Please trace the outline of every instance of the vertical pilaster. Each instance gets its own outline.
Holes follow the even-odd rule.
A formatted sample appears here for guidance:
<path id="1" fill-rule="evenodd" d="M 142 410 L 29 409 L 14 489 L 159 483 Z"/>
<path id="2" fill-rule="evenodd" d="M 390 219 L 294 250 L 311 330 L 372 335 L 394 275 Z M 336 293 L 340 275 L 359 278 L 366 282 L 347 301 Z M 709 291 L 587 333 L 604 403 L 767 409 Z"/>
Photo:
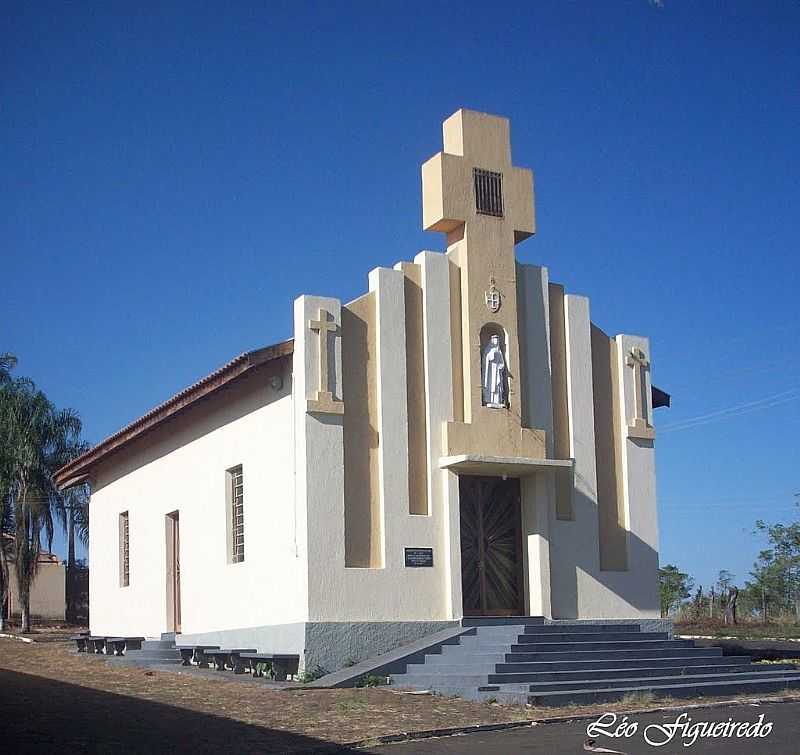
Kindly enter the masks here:
<path id="1" fill-rule="evenodd" d="M 424 340 L 425 354 L 425 383 L 427 422 L 428 484 L 429 511 L 433 517 L 441 517 L 441 551 L 443 556 L 444 604 L 446 615 L 451 618 L 460 618 L 462 610 L 460 548 L 460 513 L 457 475 L 439 469 L 439 459 L 444 453 L 442 429 L 445 423 L 454 419 L 455 407 L 453 365 L 453 346 L 451 284 L 453 264 L 446 255 L 429 252 L 422 252 L 414 258 L 422 271 Z"/>
<path id="2" fill-rule="evenodd" d="M 293 379 L 295 442 L 295 481 L 296 532 L 298 556 L 308 562 L 308 592 L 310 605 L 318 605 L 318 597 L 334 588 L 332 564 L 338 569 L 344 566 L 344 484 L 342 414 L 312 411 L 320 387 L 319 348 L 328 349 L 328 384 L 332 400 L 342 402 L 341 330 L 341 306 L 337 299 L 311 296 L 302 296 L 295 300 L 294 315 L 294 332 Z M 310 330 L 309 323 L 318 318 L 320 310 L 326 311 L 337 330 L 321 341 L 319 333 Z M 309 553 L 315 554 L 313 559 L 308 558 Z"/>
<path id="3" fill-rule="evenodd" d="M 628 356 L 635 350 L 642 353 L 650 363 L 650 349 L 649 338 L 619 334 L 616 338 L 620 421 L 622 436 L 622 468 L 623 490 L 628 540 L 629 570 L 637 575 L 641 591 L 652 604 L 651 609 L 657 608 L 658 528 L 656 502 L 655 455 L 653 438 L 638 438 L 636 428 L 637 379 L 633 371 L 640 367 L 636 364 L 630 366 Z M 647 403 L 646 416 L 652 417 L 652 403 L 649 369 L 645 374 L 644 399 Z"/>
<path id="4" fill-rule="evenodd" d="M 553 407 L 550 341 L 549 292 L 549 274 L 547 268 L 518 264 L 517 268 L 523 425 L 545 430 L 545 449 L 548 458 L 553 458 Z M 528 610 L 532 615 L 552 616 L 551 599 L 550 508 L 555 496 L 555 478 L 549 474 L 540 474 L 521 480 L 523 528 L 525 538 L 524 559 L 527 586 Z"/>
<path id="5" fill-rule="evenodd" d="M 591 355 L 591 324 L 588 298 L 568 294 L 565 299 L 567 358 L 567 377 L 570 437 L 570 456 L 574 459 L 573 506 L 575 541 L 579 546 L 575 550 L 578 565 L 588 574 L 596 574 L 599 569 L 598 519 L 592 360 Z"/>
<path id="6" fill-rule="evenodd" d="M 369 288 L 376 298 L 377 336 L 376 334 L 378 411 L 379 421 L 379 470 L 382 530 L 383 534 L 383 564 L 385 564 L 387 547 L 391 547 L 391 559 L 402 559 L 401 549 L 388 546 L 387 540 L 400 542 L 405 530 L 404 523 L 409 511 L 408 466 L 408 422 L 405 305 L 404 276 L 402 272 L 386 268 L 377 268 L 369 273 Z"/>

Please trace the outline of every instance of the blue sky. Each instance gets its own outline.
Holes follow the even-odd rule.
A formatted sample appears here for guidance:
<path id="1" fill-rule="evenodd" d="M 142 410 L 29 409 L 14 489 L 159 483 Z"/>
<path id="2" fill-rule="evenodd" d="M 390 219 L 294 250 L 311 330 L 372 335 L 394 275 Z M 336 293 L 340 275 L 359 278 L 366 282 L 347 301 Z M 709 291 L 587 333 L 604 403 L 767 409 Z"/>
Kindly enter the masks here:
<path id="1" fill-rule="evenodd" d="M 721 567 L 744 579 L 761 545 L 750 533 L 755 518 L 786 519 L 800 485 L 800 325 L 797 318 L 800 97 L 800 7 L 796 2 L 529 2 L 521 3 L 185 3 L 4 3 L 0 74 L 2 170 L 0 174 L 0 348 L 20 356 L 19 373 L 31 375 L 57 403 L 79 409 L 90 441 L 97 441 L 238 353 L 291 336 L 291 302 L 301 292 L 351 299 L 365 290 L 368 270 L 444 246 L 442 237 L 421 231 L 419 164 L 441 148 L 440 121 L 461 106 L 510 116 L 515 162 L 536 172 L 538 234 L 517 248 L 521 261 L 549 265 L 552 278 L 591 298 L 592 318 L 608 332 L 644 333 L 652 338 L 654 381 L 673 395 L 674 409 L 658 411 L 657 461 L 662 563 L 675 562 L 706 585 Z"/>

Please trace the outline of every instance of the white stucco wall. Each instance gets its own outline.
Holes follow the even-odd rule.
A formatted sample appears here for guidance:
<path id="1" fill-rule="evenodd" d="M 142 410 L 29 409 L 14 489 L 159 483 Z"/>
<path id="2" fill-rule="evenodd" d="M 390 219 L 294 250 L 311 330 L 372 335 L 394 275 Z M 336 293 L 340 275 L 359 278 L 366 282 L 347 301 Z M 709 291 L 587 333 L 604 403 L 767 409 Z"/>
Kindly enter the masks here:
<path id="1" fill-rule="evenodd" d="M 290 373 L 287 363 L 283 371 L 283 386 L 276 392 L 263 370 L 242 379 L 136 443 L 134 448 L 117 456 L 97 475 L 91 500 L 90 577 L 90 617 L 92 633 L 155 636 L 167 630 L 166 515 L 179 511 L 182 631 L 187 633 L 295 622 L 307 619 L 304 567 L 297 546 L 293 480 L 294 448 Z M 244 467 L 245 561 L 228 563 L 226 488 L 226 470 L 240 464 Z M 121 588 L 119 572 L 119 514 L 129 511 L 130 585 Z"/>

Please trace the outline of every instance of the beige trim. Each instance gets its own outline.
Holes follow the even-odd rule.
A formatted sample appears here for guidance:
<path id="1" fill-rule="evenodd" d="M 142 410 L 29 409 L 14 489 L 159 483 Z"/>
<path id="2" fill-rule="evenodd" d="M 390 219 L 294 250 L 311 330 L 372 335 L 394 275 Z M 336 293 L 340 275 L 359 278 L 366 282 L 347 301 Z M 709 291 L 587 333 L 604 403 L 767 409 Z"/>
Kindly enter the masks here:
<path id="1" fill-rule="evenodd" d="M 537 458 L 544 457 L 544 430 L 522 426 L 522 388 L 517 307 L 517 272 L 514 245 L 534 232 L 533 179 L 531 171 L 512 166 L 508 119 L 467 110 L 459 110 L 444 122 L 443 129 L 443 151 L 423 165 L 423 224 L 426 229 L 447 232 L 449 258 L 459 269 L 459 296 L 453 295 L 453 329 L 460 337 L 460 370 L 454 367 L 459 354 L 454 350 L 453 383 L 460 383 L 463 393 L 463 415 L 444 427 L 443 447 L 448 455 L 470 453 Z M 482 331 L 488 322 L 504 332 L 509 383 L 509 409 L 483 408 L 480 372 Z M 477 212 L 473 168 L 502 174 L 502 215 L 488 215 Z M 485 294 L 493 281 L 501 297 L 498 311 L 489 311 Z"/>
<path id="2" fill-rule="evenodd" d="M 553 410 L 553 452 L 555 459 L 568 459 L 571 455 L 570 442 L 569 398 L 568 393 L 565 297 L 564 286 L 549 282 L 548 287 L 550 334 L 552 402 Z M 559 478 L 556 482 L 556 517 L 560 520 L 574 520 L 573 502 L 572 498 L 573 488 L 570 480 Z"/>
<path id="3" fill-rule="evenodd" d="M 450 315 L 453 395 L 453 420 L 459 422 L 464 421 L 465 411 L 465 401 L 463 375 L 461 290 L 461 271 L 457 263 L 458 249 L 453 252 L 453 259 L 448 259 L 448 264 L 450 276 Z"/>
<path id="4" fill-rule="evenodd" d="M 381 530 L 379 476 L 379 420 L 377 387 L 376 298 L 374 293 L 367 293 L 342 308 L 342 349 L 343 397 L 348 409 L 343 418 L 345 544 L 345 567 L 377 568 L 381 566 Z"/>
<path id="5" fill-rule="evenodd" d="M 130 524 L 129 511 L 124 511 L 119 514 L 118 522 L 119 530 L 119 545 L 118 549 L 119 565 L 119 587 L 128 587 L 130 584 Z M 127 574 L 126 571 L 126 560 L 127 562 Z"/>
<path id="6" fill-rule="evenodd" d="M 648 383 L 647 374 L 649 370 L 650 364 L 644 352 L 638 348 L 632 348 L 626 359 L 626 366 L 632 368 L 634 377 L 634 415 L 631 422 L 628 426 L 628 437 L 645 440 L 655 440 L 655 430 L 650 422 L 651 400 L 648 395 Z"/>
<path id="7" fill-rule="evenodd" d="M 540 472 L 555 472 L 571 481 L 574 464 L 573 460 L 560 460 L 541 458 L 508 457 L 478 454 L 462 454 L 439 458 L 439 467 L 460 474 L 517 477 L 527 477 Z"/>
<path id="8" fill-rule="evenodd" d="M 608 337 L 597 325 L 591 324 L 591 332 L 595 435 L 600 569 L 607 571 L 623 571 L 627 569 L 627 535 L 625 523 L 622 471 L 622 430 L 620 420 L 619 393 L 619 377 L 617 369 L 617 348 L 615 340 Z"/>
<path id="9" fill-rule="evenodd" d="M 339 329 L 337 325 L 326 310 L 319 308 L 318 313 L 318 318 L 309 320 L 307 325 L 310 330 L 318 333 L 318 343 L 319 387 L 315 394 L 317 398 L 307 400 L 307 411 L 315 413 L 344 414 L 344 403 L 336 400 L 330 389 L 331 382 L 330 378 L 329 355 L 330 346 L 328 333 L 335 337 Z"/>

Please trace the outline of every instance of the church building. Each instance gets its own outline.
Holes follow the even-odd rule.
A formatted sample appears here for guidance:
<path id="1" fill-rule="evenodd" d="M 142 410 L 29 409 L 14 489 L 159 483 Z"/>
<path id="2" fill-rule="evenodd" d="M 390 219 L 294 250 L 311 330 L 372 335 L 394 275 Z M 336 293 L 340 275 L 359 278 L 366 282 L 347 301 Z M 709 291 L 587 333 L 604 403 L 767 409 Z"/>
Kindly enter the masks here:
<path id="1" fill-rule="evenodd" d="M 423 228 L 441 234 L 446 252 L 422 251 L 391 267 L 371 270 L 366 293 L 345 304 L 332 296 L 304 295 L 295 300 L 293 338 L 240 355 L 119 431 L 58 471 L 60 488 L 90 481 L 90 610 L 92 635 L 157 637 L 164 632 L 181 633 L 182 641 L 300 654 L 301 666 L 337 668 L 478 616 L 543 616 L 549 619 L 653 619 L 660 616 L 653 410 L 669 397 L 652 387 L 650 342 L 643 335 L 608 335 L 591 320 L 589 300 L 550 280 L 547 268 L 519 263 L 514 249 L 536 232 L 533 173 L 512 163 L 508 119 L 461 109 L 443 123 L 443 150 L 422 164 Z"/>

